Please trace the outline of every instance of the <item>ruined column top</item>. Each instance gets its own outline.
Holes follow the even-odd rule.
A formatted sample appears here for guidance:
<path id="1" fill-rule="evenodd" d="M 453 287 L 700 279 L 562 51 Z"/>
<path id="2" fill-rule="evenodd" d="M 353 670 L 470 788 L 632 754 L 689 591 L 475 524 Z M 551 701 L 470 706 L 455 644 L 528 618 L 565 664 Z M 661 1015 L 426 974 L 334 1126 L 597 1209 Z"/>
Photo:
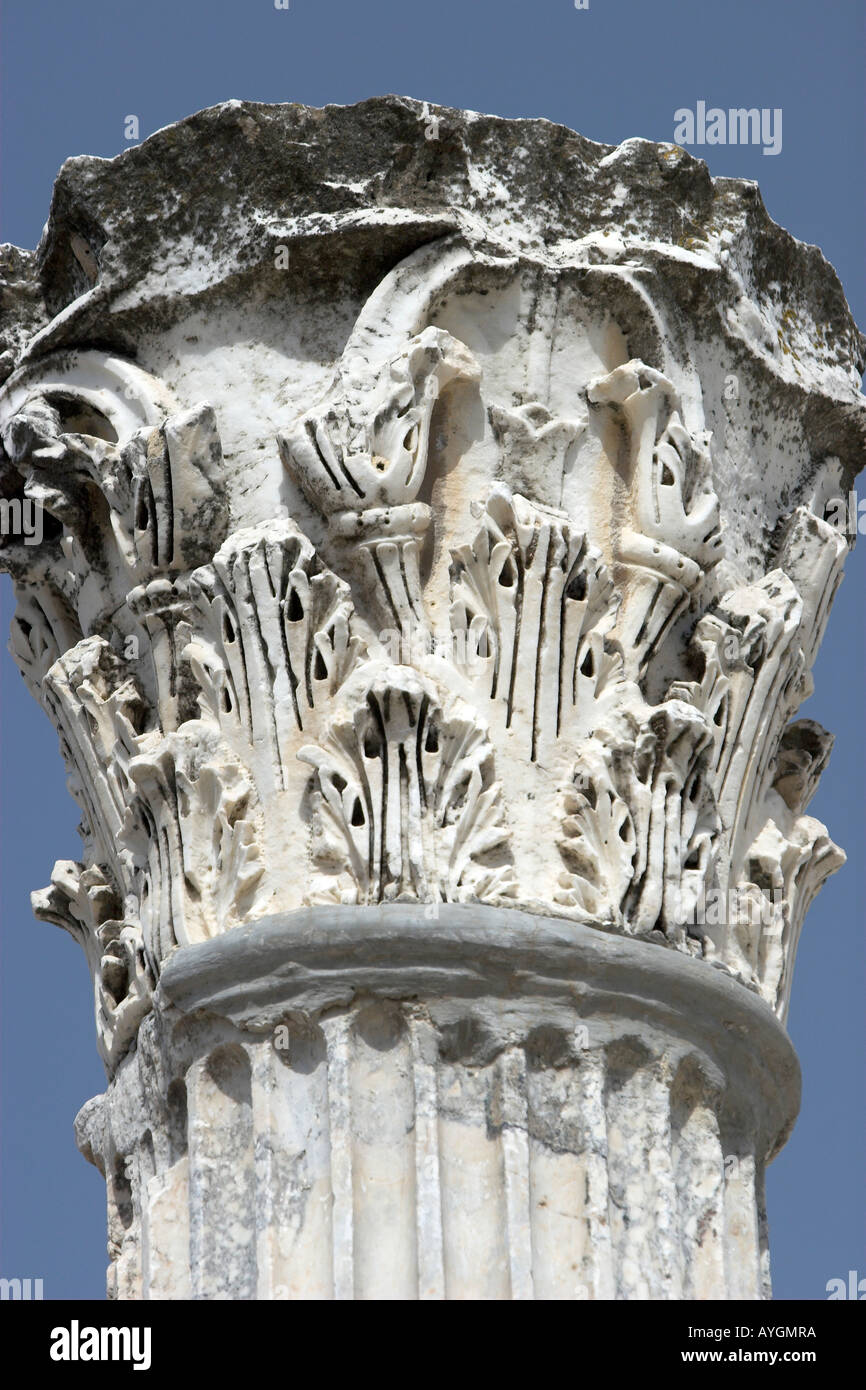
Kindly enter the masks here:
<path id="1" fill-rule="evenodd" d="M 520 255 L 559 268 L 621 267 L 644 279 L 661 280 L 688 320 L 724 318 L 726 331 L 777 378 L 780 393 L 794 386 L 851 403 L 866 359 L 866 343 L 853 322 L 836 275 L 818 248 L 799 242 L 770 219 L 754 181 L 710 177 L 705 163 L 674 144 L 631 139 L 618 146 L 596 143 L 546 119 L 510 119 L 441 107 L 389 94 L 346 107 L 226 101 L 164 128 L 112 159 L 83 156 L 67 159 L 57 178 L 48 222 L 36 255 L 7 250 L 3 332 L 7 373 L 37 328 L 56 318 L 49 332 L 29 345 L 28 357 L 90 338 L 128 347 L 129 316 L 142 311 L 151 331 L 164 331 L 196 303 L 273 266 L 275 245 L 291 243 L 297 271 L 322 295 L 353 273 L 373 283 L 385 267 L 436 236 L 458 233 L 492 255 Z"/>
<path id="2" fill-rule="evenodd" d="M 756 549 L 765 561 L 778 514 L 813 481 L 819 502 L 846 491 L 862 465 L 866 412 L 859 382 L 866 363 L 866 341 L 854 323 L 835 272 L 818 248 L 798 241 L 769 217 L 754 181 L 710 177 L 706 165 L 676 145 L 631 138 L 618 146 L 596 143 L 546 119 L 504 119 L 388 95 L 345 107 L 227 101 L 164 128 L 114 158 L 73 157 L 60 169 L 45 230 L 36 252 L 0 247 L 0 380 L 60 349 L 100 347 L 170 376 L 177 395 L 195 394 L 190 359 L 206 359 L 209 386 L 265 387 L 289 413 L 323 383 L 341 352 L 358 306 L 398 261 L 436 239 L 456 239 L 491 266 L 516 262 L 565 276 L 602 310 L 614 306 L 632 358 L 662 361 L 679 351 L 703 379 L 702 394 L 743 368 L 736 390 L 763 392 L 761 424 L 751 430 L 785 446 L 789 461 L 784 476 L 731 477 L 732 488 L 745 481 L 758 506 L 737 516 L 721 573 L 742 555 L 741 579 L 760 572 L 742 553 Z M 721 337 L 731 356 L 724 376 L 699 359 L 700 348 Z M 241 471 L 260 442 L 242 430 L 230 453 Z M 259 519 L 238 498 L 231 467 L 226 479 L 235 524 Z M 270 382 L 263 357 L 292 362 L 292 379 Z M 818 462 L 832 456 L 833 481 L 818 482 Z"/>
<path id="3" fill-rule="evenodd" d="M 844 857 L 807 809 L 833 740 L 812 721 L 796 719 L 850 544 L 827 514 L 863 464 L 866 404 L 858 386 L 866 351 L 832 266 L 769 219 L 754 183 L 710 177 L 705 165 L 670 143 L 596 144 L 545 120 L 505 120 L 389 96 L 342 108 L 226 102 L 163 130 L 111 160 L 77 157 L 63 165 L 39 249 L 3 248 L 0 430 L 4 501 L 39 503 L 47 519 L 38 545 L 4 535 L 1 559 L 17 584 L 11 647 L 26 679 L 57 725 L 83 819 L 83 862 L 61 861 L 34 907 L 82 940 L 93 968 L 102 1050 L 113 1067 L 131 1045 L 169 955 L 273 914 L 425 903 L 434 937 L 439 903 L 519 909 L 658 944 L 726 971 L 784 1018 L 797 939 L 809 902 Z"/>

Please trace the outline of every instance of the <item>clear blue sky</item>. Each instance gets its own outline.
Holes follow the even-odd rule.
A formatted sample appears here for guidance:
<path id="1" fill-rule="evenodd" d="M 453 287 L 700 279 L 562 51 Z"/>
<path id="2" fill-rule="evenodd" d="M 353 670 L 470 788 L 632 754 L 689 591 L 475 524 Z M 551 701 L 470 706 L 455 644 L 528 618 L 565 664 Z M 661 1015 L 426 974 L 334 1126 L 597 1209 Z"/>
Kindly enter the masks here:
<path id="1" fill-rule="evenodd" d="M 590 0 L 589 11 L 576 11 L 572 0 L 293 0 L 285 12 L 268 0 L 4 0 L 0 22 L 2 239 L 32 248 L 47 216 L 54 177 L 64 158 L 84 153 L 111 156 L 124 148 L 124 117 L 138 115 L 142 137 L 201 108 L 234 97 L 270 102 L 347 103 L 388 92 L 508 116 L 544 116 L 607 143 L 635 136 L 672 140 L 676 108 L 696 106 L 783 108 L 783 147 L 775 158 L 749 146 L 699 149 L 713 173 L 758 179 L 770 214 L 801 239 L 819 244 L 840 275 L 856 318 L 866 326 L 864 176 L 866 39 L 863 0 Z M 78 858 L 77 812 L 66 790 L 55 736 L 4 651 L 0 657 L 0 880 L 2 994 L 0 1078 L 0 1275 L 45 1279 L 45 1297 L 104 1297 L 104 1183 L 75 1150 L 71 1124 L 78 1107 L 105 1084 L 95 1050 L 89 981 L 82 952 L 61 931 L 32 920 L 28 891 L 47 884 L 55 858 Z M 822 1299 L 828 1279 L 866 1272 L 863 1185 L 866 1170 L 864 981 L 864 756 L 866 669 L 863 613 L 866 542 L 851 557 L 816 669 L 816 694 L 801 711 L 837 733 L 837 749 L 811 808 L 848 852 L 850 862 L 825 888 L 807 920 L 796 973 L 790 1029 L 804 1069 L 804 1105 L 794 1136 L 768 1175 L 775 1296 Z M 9 582 L 3 578 L 3 640 L 11 617 Z"/>

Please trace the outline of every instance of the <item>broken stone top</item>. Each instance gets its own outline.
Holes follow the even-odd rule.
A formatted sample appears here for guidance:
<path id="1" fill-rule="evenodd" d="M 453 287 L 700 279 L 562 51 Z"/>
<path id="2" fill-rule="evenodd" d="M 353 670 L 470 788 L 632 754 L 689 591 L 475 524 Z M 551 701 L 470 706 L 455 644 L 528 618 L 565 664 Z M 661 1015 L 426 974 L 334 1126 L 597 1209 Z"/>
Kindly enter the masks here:
<path id="1" fill-rule="evenodd" d="M 63 166 L 39 252 L 4 249 L 3 329 L 7 378 L 0 397 L 4 497 L 45 509 L 40 544 L 5 537 L 1 555 L 20 596 L 11 643 L 24 675 L 57 724 L 83 818 L 84 862 L 59 864 L 36 909 L 83 940 L 94 972 L 102 1046 L 112 1061 L 130 1044 L 167 955 L 251 920 L 316 904 L 477 903 L 554 915 L 654 941 L 723 968 L 784 1014 L 798 932 L 809 901 L 843 856 L 806 811 L 832 740 L 811 721 L 796 721 L 848 546 L 824 515 L 861 466 L 866 415 L 858 384 L 864 349 L 831 266 L 769 220 L 754 184 L 716 179 L 678 147 L 634 140 L 608 148 L 540 120 L 501 120 L 391 97 L 325 110 L 229 102 L 160 132 L 112 161 L 79 157 Z M 723 915 L 706 913 L 709 893 L 725 899 Z"/>
<path id="2" fill-rule="evenodd" d="M 189 328 L 197 315 L 224 312 L 223 347 L 237 358 L 241 325 L 257 309 L 269 323 L 266 346 L 303 363 L 304 372 L 329 371 L 340 352 L 349 317 L 393 265 L 436 238 L 450 238 L 473 251 L 477 264 L 461 277 L 460 294 L 504 278 L 517 266 L 558 282 L 592 313 L 617 324 L 626 354 L 664 372 L 702 373 L 701 353 L 723 340 L 728 392 L 772 391 L 776 415 L 787 422 L 790 456 L 782 503 L 820 483 L 821 464 L 832 454 L 842 493 L 858 470 L 866 431 L 858 382 L 866 360 L 866 343 L 852 321 L 838 279 L 818 248 L 799 243 L 769 218 L 754 182 L 710 178 L 705 164 L 674 145 L 630 140 L 617 147 L 598 144 L 545 120 L 509 120 L 383 96 L 349 107 L 314 108 L 229 101 L 164 129 L 114 159 L 72 158 L 59 173 L 46 232 L 33 262 L 10 247 L 3 291 L 5 372 L 60 348 L 98 345 L 143 361 L 146 355 L 198 346 L 198 357 L 211 348 Z M 299 318 L 324 304 L 329 321 L 298 341 Z M 718 405 L 704 380 L 702 409 L 711 416 Z M 242 301 L 246 311 L 241 322 L 230 319 Z M 755 439 L 759 488 L 762 443 Z"/>
<path id="3" fill-rule="evenodd" d="M 759 427 L 754 426 L 755 491 L 769 543 L 780 507 L 810 493 L 844 494 L 858 470 L 866 431 L 858 381 L 864 365 L 864 340 L 851 319 L 838 279 L 818 249 L 798 242 L 769 219 L 754 182 L 710 178 L 705 165 L 674 145 L 631 140 L 618 147 L 597 144 L 545 120 L 508 120 L 383 96 L 348 108 L 227 102 L 160 131 L 111 161 L 84 156 L 68 160 L 58 176 L 47 229 L 34 260 L 10 247 L 4 266 L 2 337 L 4 372 L 61 348 L 99 346 L 160 367 L 179 355 L 184 370 L 213 349 L 214 315 L 221 315 L 220 349 L 241 380 L 263 368 L 241 361 L 252 314 L 258 314 L 257 345 L 296 367 L 273 391 L 290 407 L 333 368 L 358 309 L 387 271 L 413 251 L 440 237 L 470 249 L 475 265 L 463 269 L 454 293 L 485 293 L 520 269 L 571 296 L 570 313 L 585 311 L 623 335 L 614 358 L 638 358 L 674 378 L 686 397 L 697 392 L 709 427 L 731 429 L 724 393 L 736 391 L 744 408 L 751 394 L 770 392 L 789 455 L 779 498 L 762 494 L 767 460 Z M 709 349 L 721 360 L 708 378 L 701 359 Z M 232 496 L 236 522 L 246 519 Z"/>
<path id="4" fill-rule="evenodd" d="M 57 324 L 43 347 L 75 341 L 96 330 L 121 333 L 131 300 L 165 310 L 167 301 L 207 294 L 232 278 L 272 264 L 274 243 L 295 242 L 325 284 L 334 280 L 333 236 L 380 260 L 368 266 L 369 275 L 435 236 L 459 231 L 472 245 L 500 254 L 527 256 L 554 267 L 620 266 L 647 279 L 666 279 L 666 259 L 680 267 L 671 291 L 691 317 L 710 298 L 716 312 L 735 311 L 741 295 L 760 303 L 760 316 L 731 324 L 732 332 L 761 357 L 776 359 L 783 381 L 819 366 L 841 398 L 862 367 L 864 344 L 851 319 L 837 278 L 817 248 L 800 244 L 770 220 L 754 182 L 710 178 L 705 164 L 675 145 L 629 140 L 618 147 L 598 144 L 545 120 L 507 120 L 384 96 L 348 108 L 225 102 L 160 131 L 112 160 L 70 158 L 60 172 L 37 266 L 48 314 L 54 317 L 90 290 L 66 325 Z M 776 348 L 780 330 L 789 352 Z"/>

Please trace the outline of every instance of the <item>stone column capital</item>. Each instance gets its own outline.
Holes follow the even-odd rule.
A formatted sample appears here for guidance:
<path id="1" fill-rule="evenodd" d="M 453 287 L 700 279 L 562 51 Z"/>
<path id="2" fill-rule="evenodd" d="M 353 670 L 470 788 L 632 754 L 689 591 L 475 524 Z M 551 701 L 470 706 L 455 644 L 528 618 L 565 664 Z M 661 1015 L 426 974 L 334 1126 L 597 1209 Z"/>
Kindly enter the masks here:
<path id="1" fill-rule="evenodd" d="M 26 682 L 54 720 L 82 816 L 82 861 L 61 861 L 33 908 L 81 940 L 93 975 L 99 1044 L 113 1088 L 85 1145 L 109 1174 L 135 1153 L 135 1234 L 115 1241 L 116 1287 L 172 1290 L 146 1214 L 176 1166 L 172 1202 L 192 1203 L 190 1289 L 214 1297 L 220 1267 L 235 1269 L 234 1296 L 304 1296 L 300 1269 L 262 1284 L 262 1248 L 222 1263 L 208 1213 L 239 1203 L 263 1241 L 272 1217 L 243 1204 L 271 1180 L 250 1168 L 249 1191 L 198 1188 L 207 1116 L 231 1096 L 240 1148 L 279 1080 L 264 1081 L 261 1029 L 287 1019 L 323 1056 L 323 1086 L 348 1151 L 365 1142 L 353 1085 L 379 1045 L 396 1066 L 391 1124 L 447 1112 L 444 1086 L 508 1068 L 516 1110 L 501 1132 L 528 1135 L 569 1066 L 579 1089 L 590 1073 L 576 1054 L 539 1064 L 547 1091 L 526 1078 L 554 1035 L 586 1026 L 598 1045 L 599 1085 L 663 1127 L 648 1143 L 667 1153 L 682 1251 L 653 1246 L 645 1295 L 623 1232 L 606 1268 L 581 1283 L 596 1296 L 688 1296 L 731 1287 L 724 1256 L 701 1266 L 677 1168 L 689 1094 L 708 1125 L 687 1142 L 751 1153 L 754 1211 L 763 1169 L 797 1112 L 796 1063 L 783 1035 L 797 944 L 809 902 L 845 856 L 807 809 L 833 738 L 799 712 L 850 543 L 833 519 L 863 460 L 863 343 L 830 265 L 770 220 L 753 183 L 719 178 L 678 147 L 639 140 L 601 146 L 545 121 L 509 121 L 435 107 L 436 139 L 426 105 L 389 96 L 344 109 L 226 102 L 156 134 L 115 160 L 73 159 L 62 168 L 39 251 L 5 248 L 0 433 L 4 498 L 39 512 L 39 537 L 6 535 L 1 554 L 18 594 L 11 646 Z M 332 1233 L 322 1289 L 371 1297 L 361 1244 Z M 523 1266 L 511 1250 L 496 1297 L 566 1287 L 540 1254 Z M 153 1146 L 181 1085 L 199 1097 L 187 1141 Z M 446 1218 L 432 1296 L 464 1296 Z M 424 1286 L 415 1244 L 393 1254 L 400 1297 Z M 449 1053 L 451 1031 L 479 1041 L 485 1060 Z M 681 1078 L 687 1056 L 708 1058 L 692 1091 Z M 476 1094 L 453 1122 L 476 1130 Z M 749 1063 L 744 1036 L 762 1039 L 762 1066 Z M 201 1032 L 165 1021 L 199 1009 Z M 319 1178 L 339 1185 L 330 1156 Z M 329 1010 L 345 1013 L 340 1043 Z"/>

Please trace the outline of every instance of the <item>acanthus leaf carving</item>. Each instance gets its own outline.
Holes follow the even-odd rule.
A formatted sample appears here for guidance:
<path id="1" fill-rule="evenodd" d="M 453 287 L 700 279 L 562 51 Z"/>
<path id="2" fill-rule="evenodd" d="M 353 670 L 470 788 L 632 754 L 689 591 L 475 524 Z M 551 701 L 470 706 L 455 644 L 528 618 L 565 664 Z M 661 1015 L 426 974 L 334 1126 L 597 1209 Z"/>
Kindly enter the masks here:
<path id="1" fill-rule="evenodd" d="M 494 780 L 492 749 L 485 732 L 470 710 L 453 701 L 444 708 L 432 684 L 408 668 L 383 669 L 350 704 L 345 716 L 333 722 L 324 745 L 303 747 L 298 756 L 315 769 L 314 856 L 333 876 L 318 889 L 326 899 L 372 903 L 415 897 L 423 901 L 462 901 L 471 896 L 493 902 L 514 892 L 506 848 L 508 831 L 503 819 L 501 785 Z"/>
<path id="2" fill-rule="evenodd" d="M 784 1021 L 790 1000 L 794 962 L 803 921 L 809 906 L 827 877 L 844 865 L 846 856 L 830 839 L 823 824 L 810 816 L 801 816 L 786 824 L 786 817 L 780 816 L 781 824 L 769 818 L 752 843 L 737 893 L 738 913 L 728 928 L 719 957 L 738 977 L 755 987 Z"/>
<path id="3" fill-rule="evenodd" d="M 324 404 L 301 417 L 278 439 L 283 460 L 304 491 L 327 518 L 336 543 L 362 556 L 367 587 L 385 623 L 426 625 L 419 569 L 420 545 L 432 519 L 429 506 L 416 500 L 425 478 L 432 414 L 441 393 L 454 379 L 479 380 L 478 366 L 468 349 L 447 332 L 428 326 L 379 360 L 371 359 L 350 339 Z"/>
<path id="4" fill-rule="evenodd" d="M 810 670 L 848 546 L 827 524 L 800 509 L 788 523 L 778 555 L 781 565 L 755 584 L 728 592 L 697 624 L 691 647 L 701 669 L 699 680 L 672 684 L 669 694 L 689 701 L 704 712 L 713 736 L 712 781 L 724 828 L 725 853 L 719 857 L 720 883 L 730 905 L 721 922 L 710 925 L 705 935 L 706 952 L 757 989 L 785 1017 L 799 929 L 807 907 L 825 878 L 845 861 L 821 823 L 803 814 L 829 757 L 832 739 L 811 720 L 788 722 L 812 689 Z"/>
<path id="5" fill-rule="evenodd" d="M 637 936 L 657 932 L 691 951 L 698 950 L 684 926 L 692 907 L 713 876 L 720 823 L 707 773 L 712 739 L 704 719 L 687 704 L 674 700 L 645 711 L 639 723 L 633 718 L 599 730 L 581 749 L 571 782 L 564 788 L 565 814 L 559 848 L 571 875 L 561 875 L 556 900 L 563 905 L 574 905 Z"/>
<path id="6" fill-rule="evenodd" d="M 324 404 L 299 418 L 279 441 L 285 464 L 325 516 L 410 505 L 415 501 L 424 480 L 432 412 L 440 393 L 457 377 L 478 381 L 478 367 L 467 348 L 442 329 L 427 327 L 380 362 L 369 362 L 349 343 Z"/>
<path id="7" fill-rule="evenodd" d="M 204 940 L 255 916 L 311 902 L 488 901 L 571 917 L 713 959 L 783 1010 L 803 905 L 841 859 L 821 826 L 803 813 L 830 749 L 822 730 L 791 718 L 811 688 L 810 670 L 848 547 L 832 528 L 801 506 L 782 519 L 760 554 L 774 567 L 721 591 L 722 528 L 705 409 L 692 367 L 668 362 L 661 316 L 636 326 L 646 296 L 604 274 L 604 325 L 583 333 L 593 311 L 582 274 L 561 281 L 549 266 L 469 246 L 462 234 L 425 244 L 384 276 L 331 360 L 307 364 L 316 399 L 277 419 L 250 456 L 251 422 L 222 449 L 216 411 L 206 403 L 186 408 L 153 376 L 123 359 L 92 350 L 49 355 L 13 373 L 0 395 L 5 486 L 42 503 L 50 522 L 36 553 L 3 544 L 20 598 L 11 640 L 19 666 L 56 721 L 84 818 L 84 874 L 101 874 L 118 901 L 106 979 L 120 979 L 138 940 L 154 980 L 172 947 Z M 774 915 L 767 929 L 697 920 L 702 893 L 735 891 Z M 407 635 L 412 656 L 386 660 L 386 631 Z M 264 477 L 276 484 L 267 505 L 246 505 Z M 131 637 L 145 646 L 144 661 L 119 656 Z M 615 304 L 628 304 L 628 333 L 616 321 Z M 530 351 L 515 350 L 521 328 L 535 338 Z"/>
<path id="8" fill-rule="evenodd" d="M 58 861 L 53 869 L 50 887 L 32 894 L 32 907 L 37 918 L 59 925 L 69 932 L 84 949 L 93 983 L 98 1045 L 106 1066 L 111 1070 L 128 1049 L 135 1037 L 140 1023 L 152 1006 L 154 974 L 146 952 L 140 925 L 121 918 L 122 907 L 115 888 L 107 881 L 99 869 L 71 861 Z"/>
<path id="9" fill-rule="evenodd" d="M 121 836 L 140 875 L 140 910 L 145 939 L 153 941 L 158 958 L 162 960 L 174 944 L 186 945 L 207 939 L 259 912 L 269 896 L 260 846 L 260 817 L 254 787 L 245 770 L 235 761 L 217 731 L 193 721 L 129 761 L 128 773 L 133 789 Z"/>
<path id="10" fill-rule="evenodd" d="M 195 571 L 190 582 L 193 615 L 182 631 L 186 654 L 199 688 L 203 715 L 220 728 L 238 755 L 253 764 L 262 796 L 284 789 L 300 736 L 308 737 L 315 714 L 319 717 L 360 660 L 364 644 L 357 633 L 349 587 L 321 564 L 309 540 L 288 520 L 234 533 L 208 565 Z"/>
<path id="11" fill-rule="evenodd" d="M 613 426 L 610 450 L 626 473 L 627 495 L 614 557 L 617 564 L 628 568 L 629 576 L 616 633 L 626 657 L 628 675 L 640 680 L 674 623 L 693 598 L 702 578 L 723 556 L 718 499 L 713 488 L 707 435 L 701 437 L 684 427 L 682 399 L 669 379 L 643 362 L 632 360 L 588 384 L 587 397 L 592 406 L 607 412 Z"/>
<path id="12" fill-rule="evenodd" d="M 489 497 L 480 529 L 472 543 L 456 551 L 452 558 L 451 625 L 462 639 L 456 648 L 470 677 L 499 711 L 497 723 L 501 737 L 509 729 L 523 756 L 535 762 L 561 737 L 574 740 L 617 698 L 617 685 L 623 681 L 621 652 L 606 639 L 616 620 L 618 598 L 600 552 L 561 515 L 499 487 Z"/>

